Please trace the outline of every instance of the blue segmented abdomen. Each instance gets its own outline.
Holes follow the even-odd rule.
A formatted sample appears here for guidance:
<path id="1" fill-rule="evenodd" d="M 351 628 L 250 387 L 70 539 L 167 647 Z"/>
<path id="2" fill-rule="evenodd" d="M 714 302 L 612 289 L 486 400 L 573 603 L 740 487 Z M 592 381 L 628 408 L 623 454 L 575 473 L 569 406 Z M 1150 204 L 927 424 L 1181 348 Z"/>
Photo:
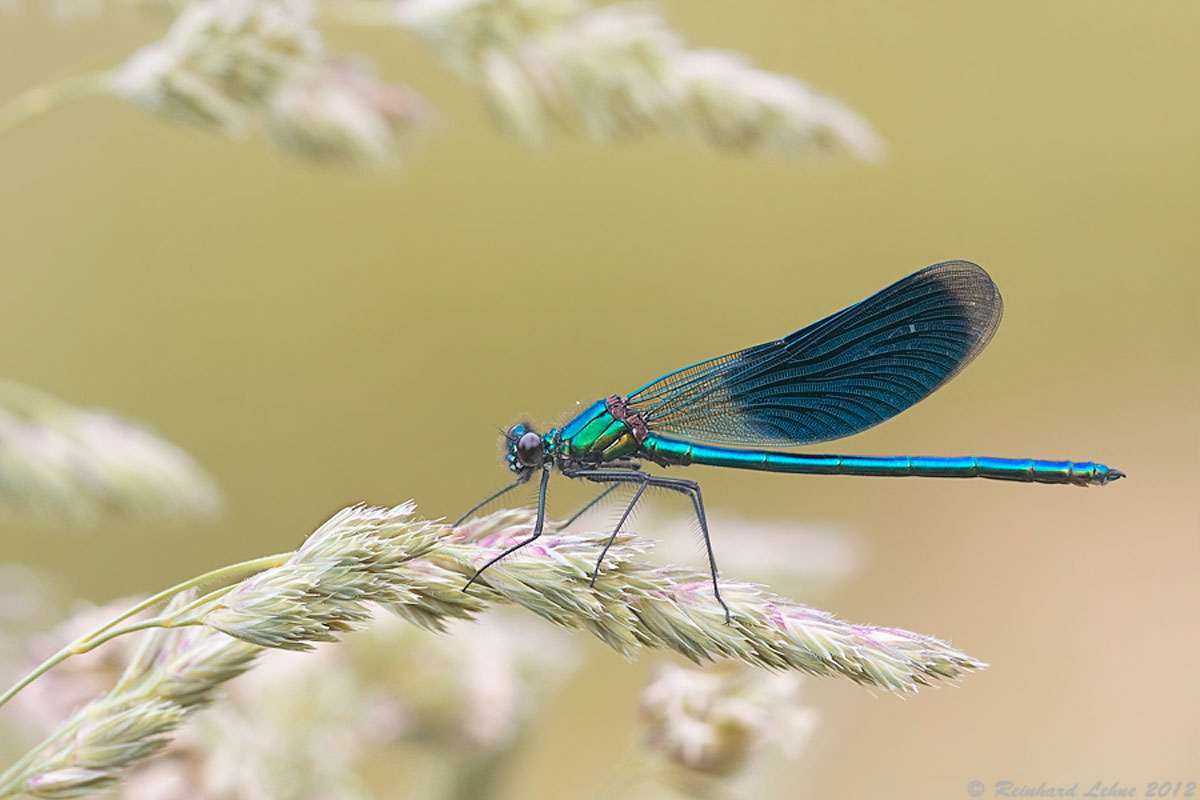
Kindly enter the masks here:
<path id="1" fill-rule="evenodd" d="M 897 477 L 981 478 L 1054 484 L 1101 485 L 1125 476 L 1120 471 L 1098 463 L 966 456 L 962 457 L 821 455 L 797 454 L 702 445 L 652 434 L 643 439 L 642 449 L 648 458 L 665 465 L 682 465 L 695 464 L 785 473 Z"/>

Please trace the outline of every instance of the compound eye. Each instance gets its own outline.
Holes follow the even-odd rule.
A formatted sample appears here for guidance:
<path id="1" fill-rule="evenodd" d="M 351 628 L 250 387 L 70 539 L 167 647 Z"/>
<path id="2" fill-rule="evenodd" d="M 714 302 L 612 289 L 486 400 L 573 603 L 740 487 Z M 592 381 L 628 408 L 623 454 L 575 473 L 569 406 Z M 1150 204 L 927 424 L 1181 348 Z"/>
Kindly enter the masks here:
<path id="1" fill-rule="evenodd" d="M 533 467 L 542 464 L 542 440 L 540 434 L 529 432 L 521 436 L 516 445 L 517 455 L 523 465 Z"/>

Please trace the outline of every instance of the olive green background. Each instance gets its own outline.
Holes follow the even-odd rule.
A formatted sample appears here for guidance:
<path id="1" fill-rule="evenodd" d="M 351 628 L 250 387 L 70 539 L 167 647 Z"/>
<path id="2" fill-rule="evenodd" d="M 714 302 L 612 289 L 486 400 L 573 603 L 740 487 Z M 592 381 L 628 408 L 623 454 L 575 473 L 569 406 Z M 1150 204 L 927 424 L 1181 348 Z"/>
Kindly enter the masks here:
<path id="1" fill-rule="evenodd" d="M 78 595 L 99 599 L 155 588 L 223 563 L 292 546 L 336 508 L 360 500 L 387 504 L 414 497 L 428 516 L 452 515 L 503 481 L 495 430 L 522 415 L 553 424 L 575 407 L 691 361 L 781 335 L 933 261 L 966 257 L 988 267 L 1006 298 L 1006 322 L 977 364 L 918 408 L 838 447 L 850 452 L 1095 458 L 1129 472 L 1129 479 L 1103 489 L 700 472 L 710 506 L 732 515 L 847 528 L 868 545 L 863 569 L 832 591 L 786 590 L 852 620 L 905 627 L 945 637 L 993 666 L 953 687 L 903 701 L 830 678 L 807 684 L 824 721 L 804 759 L 786 768 L 778 797 L 965 797 L 968 780 L 1052 783 L 1200 781 L 1197 471 L 1200 461 L 1197 355 L 1200 9 L 1193 2 L 833 3 L 670 4 L 668 16 L 694 43 L 743 51 L 767 68 L 797 75 L 860 110 L 889 142 L 881 165 L 737 159 L 671 139 L 604 147 L 569 141 L 530 151 L 496 133 L 474 95 L 401 34 L 338 33 L 338 46 L 380 54 L 385 74 L 413 83 L 440 107 L 442 123 L 391 178 L 321 171 L 287 160 L 258 140 L 241 144 L 165 124 L 115 101 L 92 99 L 58 111 L 0 139 L 2 375 L 142 421 L 193 452 L 223 484 L 229 508 L 220 523 L 168 529 L 115 525 L 92 533 L 3 527 L 4 557 L 55 570 Z M 589 644 L 590 664 L 560 697 L 513 772 L 508 797 L 587 797 L 632 731 L 636 691 L 647 669 Z M 50 78 L 109 64 L 162 29 L 160 22 L 124 12 L 61 26 L 33 9 L 0 18 L 0 98 Z M 715 531 L 717 552 L 739 546 L 735 531 Z"/>

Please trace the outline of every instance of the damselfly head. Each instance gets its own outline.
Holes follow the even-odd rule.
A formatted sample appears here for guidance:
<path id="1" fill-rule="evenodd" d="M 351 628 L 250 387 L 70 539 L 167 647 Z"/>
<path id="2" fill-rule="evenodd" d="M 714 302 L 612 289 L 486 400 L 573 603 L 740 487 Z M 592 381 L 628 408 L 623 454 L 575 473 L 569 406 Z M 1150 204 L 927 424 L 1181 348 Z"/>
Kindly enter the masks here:
<path id="1" fill-rule="evenodd" d="M 532 429 L 528 423 L 519 422 L 508 429 L 505 435 L 505 459 L 510 470 L 518 474 L 527 473 L 543 465 L 545 454 L 542 436 Z"/>

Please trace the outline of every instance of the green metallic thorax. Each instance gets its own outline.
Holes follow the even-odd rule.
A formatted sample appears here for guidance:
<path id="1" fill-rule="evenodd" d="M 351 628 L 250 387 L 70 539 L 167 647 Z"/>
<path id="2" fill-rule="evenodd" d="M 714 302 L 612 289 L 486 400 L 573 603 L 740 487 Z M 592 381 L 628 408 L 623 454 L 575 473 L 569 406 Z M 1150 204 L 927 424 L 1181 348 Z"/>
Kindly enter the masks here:
<path id="1" fill-rule="evenodd" d="M 605 401 L 601 400 L 586 408 L 559 431 L 557 444 L 559 454 L 573 460 L 594 463 L 604 463 L 630 456 L 638 452 L 638 443 L 626 421 L 616 419 L 610 412 Z"/>

